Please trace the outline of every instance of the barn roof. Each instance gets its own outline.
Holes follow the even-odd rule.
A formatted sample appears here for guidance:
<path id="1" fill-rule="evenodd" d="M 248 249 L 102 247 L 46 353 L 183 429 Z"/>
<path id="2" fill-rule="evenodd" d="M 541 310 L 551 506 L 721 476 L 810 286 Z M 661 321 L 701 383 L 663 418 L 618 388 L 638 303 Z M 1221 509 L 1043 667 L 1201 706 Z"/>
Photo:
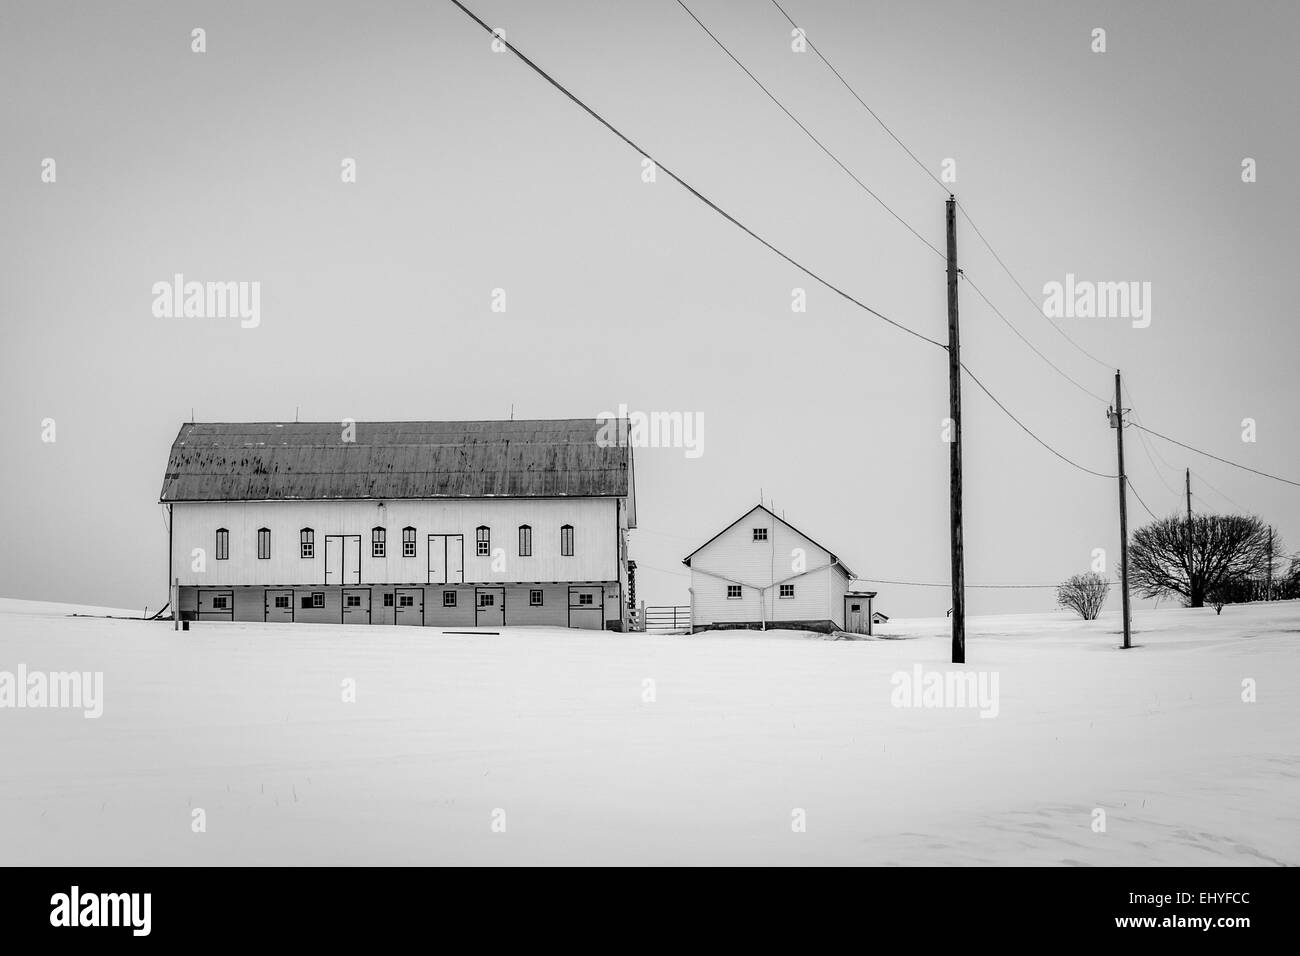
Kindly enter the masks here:
<path id="1" fill-rule="evenodd" d="M 604 428 L 596 419 L 438 422 L 356 422 L 354 442 L 343 442 L 343 426 L 337 422 L 287 423 L 187 423 L 182 426 L 172 446 L 160 496 L 161 502 L 253 500 L 392 499 L 491 497 L 603 497 L 628 495 L 631 460 L 625 429 Z M 605 442 L 604 432 L 615 433 Z"/>

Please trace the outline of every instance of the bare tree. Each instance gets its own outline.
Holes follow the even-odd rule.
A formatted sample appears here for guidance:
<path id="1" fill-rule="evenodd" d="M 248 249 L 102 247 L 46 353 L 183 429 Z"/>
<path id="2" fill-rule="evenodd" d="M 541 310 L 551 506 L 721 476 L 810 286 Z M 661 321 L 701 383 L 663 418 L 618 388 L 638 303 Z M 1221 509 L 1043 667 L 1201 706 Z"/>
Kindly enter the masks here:
<path id="1" fill-rule="evenodd" d="M 1110 583 L 1093 571 L 1086 574 L 1074 575 L 1057 587 L 1057 602 L 1059 606 L 1074 610 L 1085 620 L 1095 620 L 1104 605 L 1110 589 Z"/>
<path id="2" fill-rule="evenodd" d="M 1194 515 L 1190 523 L 1186 517 L 1176 516 L 1158 520 L 1142 527 L 1135 533 L 1129 550 L 1131 583 L 1146 598 L 1177 594 L 1190 607 L 1204 607 L 1207 597 L 1226 593 L 1231 586 L 1264 573 L 1270 560 L 1270 529 L 1254 515 Z M 1279 544 L 1275 540 L 1271 548 L 1275 554 Z"/>

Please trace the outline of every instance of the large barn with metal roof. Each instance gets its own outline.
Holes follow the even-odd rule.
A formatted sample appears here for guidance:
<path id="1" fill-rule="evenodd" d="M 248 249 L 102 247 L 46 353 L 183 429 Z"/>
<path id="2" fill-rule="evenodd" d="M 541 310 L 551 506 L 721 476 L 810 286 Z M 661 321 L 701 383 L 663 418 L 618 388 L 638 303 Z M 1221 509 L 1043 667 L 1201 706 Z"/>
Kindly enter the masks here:
<path id="1" fill-rule="evenodd" d="M 460 626 L 542 625 L 625 630 L 628 622 L 629 569 L 627 532 L 636 524 L 633 454 L 622 427 L 612 440 L 596 418 L 534 421 L 184 424 L 173 443 L 160 497 L 169 518 L 169 583 L 180 620 L 262 621 Z"/>

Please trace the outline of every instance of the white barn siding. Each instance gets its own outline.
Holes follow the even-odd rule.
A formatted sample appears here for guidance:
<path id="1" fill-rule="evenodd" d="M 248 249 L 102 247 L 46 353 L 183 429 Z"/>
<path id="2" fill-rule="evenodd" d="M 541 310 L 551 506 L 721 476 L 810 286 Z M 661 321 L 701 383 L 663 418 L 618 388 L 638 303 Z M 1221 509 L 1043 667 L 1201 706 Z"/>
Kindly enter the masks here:
<path id="1" fill-rule="evenodd" d="M 359 535 L 361 559 L 360 584 L 428 584 L 428 538 L 431 533 L 464 535 L 464 583 L 620 581 L 619 547 L 622 536 L 615 498 L 531 499 L 456 499 L 387 501 L 382 509 L 373 501 L 179 502 L 172 506 L 173 575 L 184 586 L 256 585 L 261 586 L 324 585 L 327 535 Z M 480 524 L 491 528 L 491 549 L 504 551 L 504 568 L 493 570 L 493 557 L 476 556 L 476 529 Z M 386 557 L 371 557 L 371 529 L 377 525 L 386 528 Z M 299 531 L 308 526 L 315 532 L 315 557 L 300 558 Z M 518 527 L 523 523 L 532 527 L 532 557 L 518 556 Z M 271 557 L 266 560 L 257 559 L 257 532 L 262 526 L 271 530 Z M 408 525 L 416 528 L 416 557 L 402 556 L 402 529 Z M 216 561 L 216 530 L 223 527 L 229 530 L 229 560 Z M 561 555 L 560 530 L 565 523 L 574 526 L 574 556 Z M 194 571 L 192 553 L 198 547 L 205 551 L 205 570 Z"/>

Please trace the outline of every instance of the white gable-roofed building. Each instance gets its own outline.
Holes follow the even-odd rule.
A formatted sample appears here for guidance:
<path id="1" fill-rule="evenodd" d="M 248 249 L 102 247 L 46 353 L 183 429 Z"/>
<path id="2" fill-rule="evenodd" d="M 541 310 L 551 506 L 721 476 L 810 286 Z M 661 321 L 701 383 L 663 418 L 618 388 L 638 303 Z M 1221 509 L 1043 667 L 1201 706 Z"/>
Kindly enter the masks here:
<path id="1" fill-rule="evenodd" d="M 594 419 L 499 422 L 191 423 L 182 426 L 172 448 L 160 498 L 169 513 L 169 577 L 180 619 L 471 626 L 544 625 L 625 629 L 628 580 L 627 532 L 636 522 L 632 451 L 627 442 L 611 442 Z"/>
<path id="2" fill-rule="evenodd" d="M 852 589 L 853 573 L 836 555 L 760 504 L 753 507 L 684 559 L 691 572 L 691 629 L 746 627 L 753 628 L 776 627 L 830 631 L 835 629 L 871 634 L 871 604 L 876 592 Z"/>

